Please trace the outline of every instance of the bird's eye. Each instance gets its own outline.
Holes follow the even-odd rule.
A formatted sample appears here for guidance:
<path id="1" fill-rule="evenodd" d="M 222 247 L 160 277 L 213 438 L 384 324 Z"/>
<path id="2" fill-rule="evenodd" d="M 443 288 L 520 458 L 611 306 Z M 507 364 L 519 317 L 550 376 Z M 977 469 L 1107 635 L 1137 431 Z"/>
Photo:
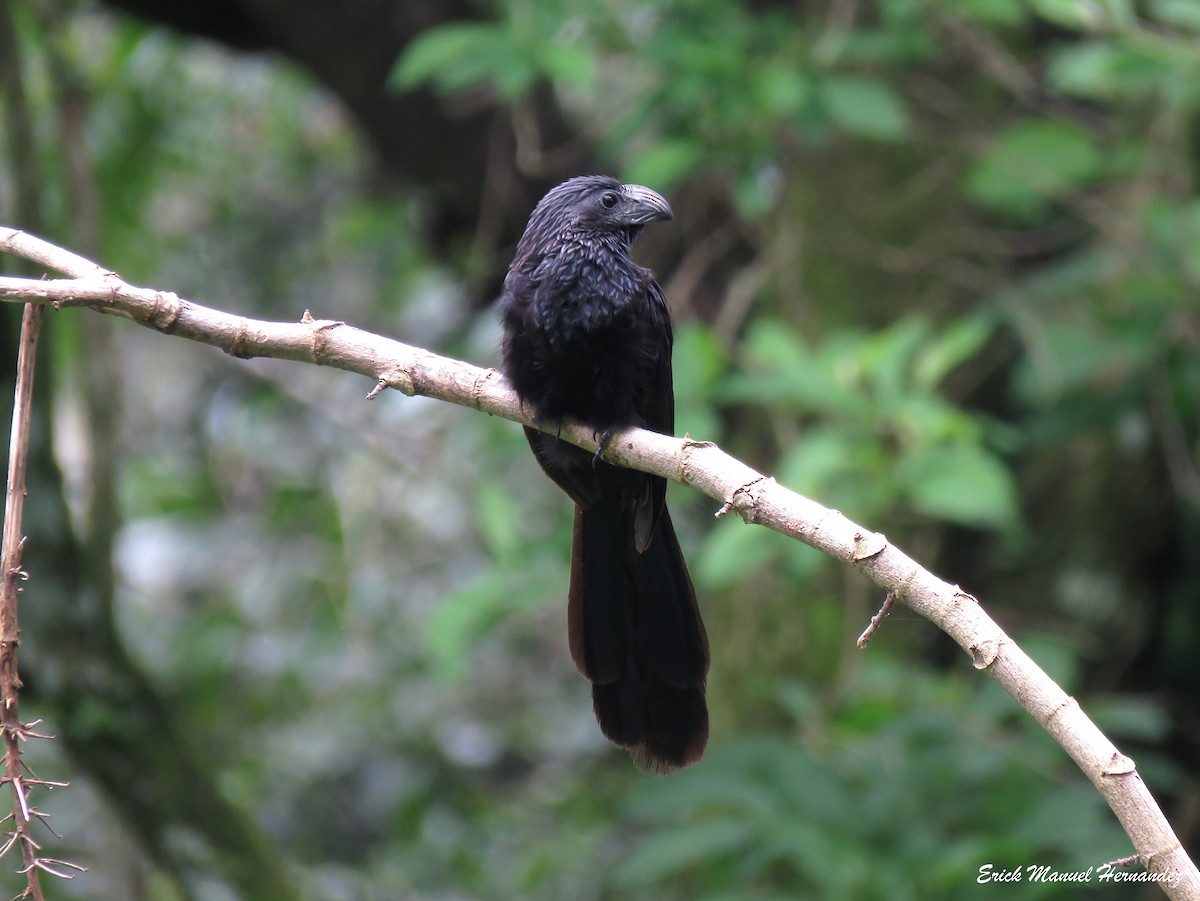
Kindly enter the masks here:
<path id="1" fill-rule="evenodd" d="M 600 199 L 601 204 L 605 209 L 610 210 L 616 206 L 619 200 L 618 196 L 615 192 L 609 191 L 603 194 Z"/>

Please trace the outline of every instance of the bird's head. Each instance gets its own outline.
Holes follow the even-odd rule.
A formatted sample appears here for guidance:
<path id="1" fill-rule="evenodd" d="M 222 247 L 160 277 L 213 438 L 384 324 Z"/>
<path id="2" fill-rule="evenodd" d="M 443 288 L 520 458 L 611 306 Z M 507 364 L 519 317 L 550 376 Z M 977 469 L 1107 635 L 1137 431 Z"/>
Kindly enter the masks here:
<path id="1" fill-rule="evenodd" d="M 569 180 L 550 190 L 535 207 L 518 248 L 518 253 L 548 248 L 561 238 L 572 235 L 585 239 L 596 238 L 617 238 L 628 246 L 647 223 L 674 218 L 671 207 L 660 194 L 642 185 L 626 184 L 608 176 L 581 176 Z"/>

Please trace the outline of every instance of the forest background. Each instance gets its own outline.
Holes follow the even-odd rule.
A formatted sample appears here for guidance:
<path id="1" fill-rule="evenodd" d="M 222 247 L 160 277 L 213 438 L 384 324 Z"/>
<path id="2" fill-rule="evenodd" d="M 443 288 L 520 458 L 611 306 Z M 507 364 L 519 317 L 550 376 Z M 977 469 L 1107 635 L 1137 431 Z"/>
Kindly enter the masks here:
<path id="1" fill-rule="evenodd" d="M 544 189 L 575 173 L 605 171 L 666 193 L 677 217 L 643 236 L 636 255 L 659 274 L 675 310 L 677 425 L 890 538 L 938 574 L 970 590 L 1136 762 L 1188 848 L 1200 845 L 1200 679 L 1193 643 L 1200 634 L 1200 6 L 1189 0 L 832 0 L 818 4 L 719 0 L 361 0 L 357 2 L 0 0 L 0 222 L 45 236 L 141 283 L 247 316 L 295 321 L 307 310 L 486 366 L 497 362 L 495 296 L 526 216 Z M 153 899 L 1088 898 L 1100 890 L 1050 884 L 977 886 L 981 865 L 1084 869 L 1131 852 L 1113 816 L 1064 753 L 936 629 L 899 609 L 863 653 L 853 642 L 883 598 L 862 578 L 781 536 L 714 516 L 710 499 L 674 488 L 670 500 L 712 637 L 712 742 L 703 763 L 666 779 L 643 776 L 600 738 L 564 641 L 570 505 L 539 472 L 513 424 L 390 391 L 368 404 L 362 378 L 278 361 L 241 361 L 81 310 L 50 315 L 41 359 L 22 613 L 23 712 L 59 738 L 28 748 L 37 773 L 73 783 L 41 802 L 62 837 L 46 844 L 89 869 L 52 897 Z M 0 352 L 10 398 L 19 308 L 4 308 Z M 1158 889 L 1108 888 L 1100 897 L 1158 897 Z M 14 857 L 0 891 L 20 891 Z"/>

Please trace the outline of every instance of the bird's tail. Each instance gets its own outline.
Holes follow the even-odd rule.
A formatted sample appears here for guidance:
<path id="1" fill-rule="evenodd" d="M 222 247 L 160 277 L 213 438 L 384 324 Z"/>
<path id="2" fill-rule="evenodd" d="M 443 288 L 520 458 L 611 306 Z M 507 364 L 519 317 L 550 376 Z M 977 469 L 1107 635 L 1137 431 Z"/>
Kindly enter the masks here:
<path id="1" fill-rule="evenodd" d="M 622 510 L 619 493 L 606 493 L 586 510 L 576 507 L 568 613 L 571 653 L 579 671 L 592 682 L 595 715 L 606 738 L 629 751 L 640 768 L 668 772 L 698 761 L 708 738 L 708 714 L 704 696 L 709 657 L 707 637 L 685 562 L 665 506 L 657 519 L 649 545 L 641 554 L 635 548 L 631 511 Z"/>

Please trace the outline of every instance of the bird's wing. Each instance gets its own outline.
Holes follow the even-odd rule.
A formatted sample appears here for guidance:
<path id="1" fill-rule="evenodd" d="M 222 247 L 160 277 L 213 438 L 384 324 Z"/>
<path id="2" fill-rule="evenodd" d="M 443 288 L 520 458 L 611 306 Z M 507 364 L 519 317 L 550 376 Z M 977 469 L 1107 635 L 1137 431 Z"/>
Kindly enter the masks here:
<path id="1" fill-rule="evenodd" d="M 638 407 L 646 428 L 671 436 L 674 431 L 674 406 L 672 364 L 673 336 L 669 306 L 664 293 L 657 281 L 651 277 L 647 279 L 645 312 L 648 327 L 657 340 L 647 342 L 645 358 L 641 362 L 644 372 Z M 642 494 L 636 500 L 635 527 L 635 543 L 639 551 L 644 551 L 649 544 L 658 518 L 665 505 L 667 482 L 662 477 L 646 475 L 643 479 Z"/>
<path id="2" fill-rule="evenodd" d="M 664 292 L 656 280 L 650 278 L 646 289 L 647 307 L 646 314 L 657 341 L 647 344 L 656 344 L 643 363 L 646 368 L 646 390 L 641 412 L 648 429 L 670 435 L 674 430 L 674 405 L 672 371 L 673 336 L 670 311 Z"/>

